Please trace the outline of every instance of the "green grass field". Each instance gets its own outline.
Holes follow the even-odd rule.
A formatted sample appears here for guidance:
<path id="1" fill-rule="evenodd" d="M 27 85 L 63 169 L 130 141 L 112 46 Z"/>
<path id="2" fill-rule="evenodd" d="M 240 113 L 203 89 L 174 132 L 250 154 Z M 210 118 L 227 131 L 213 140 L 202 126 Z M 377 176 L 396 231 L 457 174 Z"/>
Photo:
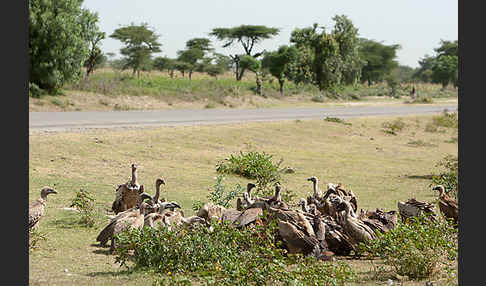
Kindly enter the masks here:
<path id="1" fill-rule="evenodd" d="M 406 126 L 394 136 L 383 132 L 383 123 L 397 120 L 391 117 L 372 117 L 347 120 L 351 125 L 321 120 L 254 123 L 208 126 L 168 127 L 120 130 L 99 130 L 74 133 L 30 134 L 29 139 L 29 201 L 37 200 L 41 188 L 46 185 L 54 187 L 60 194 L 49 196 L 45 215 L 38 229 L 47 236 L 29 256 L 29 276 L 31 285 L 151 285 L 152 274 L 139 272 L 128 273 L 115 262 L 115 257 L 107 254 L 107 248 L 99 248 L 95 240 L 98 233 L 108 222 L 107 214 L 115 197 L 115 187 L 130 179 L 130 163 L 138 163 L 139 181 L 148 193 L 155 194 L 155 179 L 162 176 L 167 183 L 163 188 L 163 197 L 180 202 L 186 215 L 192 215 L 192 203 L 196 200 L 207 201 L 208 188 L 215 184 L 217 174 L 215 168 L 218 161 L 240 151 L 257 150 L 272 154 L 276 160 L 283 159 L 282 166 L 292 166 L 297 172 L 283 175 L 282 191 L 291 190 L 298 194 L 296 201 L 312 192 L 312 185 L 305 179 L 314 175 L 320 179 L 319 186 L 322 190 L 328 182 L 341 183 L 355 193 L 358 199 L 358 208 L 396 210 L 398 202 L 414 197 L 419 200 L 434 201 L 438 195 L 430 189 L 430 176 L 439 172 L 435 164 L 449 154 L 458 156 L 457 129 L 440 127 L 433 132 L 426 132 L 426 125 L 432 123 L 432 115 L 401 117 Z M 79 213 L 62 209 L 69 206 L 76 193 L 80 188 L 91 192 L 100 211 L 95 227 L 87 228 L 79 224 Z M 350 264 L 358 274 L 356 285 L 384 285 L 387 278 L 373 277 L 371 261 L 342 259 Z M 236 184 L 246 185 L 248 179 L 227 175 L 224 183 L 231 188 Z M 424 285 L 425 281 L 407 281 L 400 285 Z M 434 285 L 442 285 L 438 276 Z"/>

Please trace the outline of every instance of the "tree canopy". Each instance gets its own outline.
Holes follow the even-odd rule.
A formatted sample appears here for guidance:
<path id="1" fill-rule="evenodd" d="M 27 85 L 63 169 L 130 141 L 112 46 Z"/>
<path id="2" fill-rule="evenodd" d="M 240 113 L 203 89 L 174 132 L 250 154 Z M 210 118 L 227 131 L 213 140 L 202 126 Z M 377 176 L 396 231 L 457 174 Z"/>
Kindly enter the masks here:
<path id="1" fill-rule="evenodd" d="M 66 0 L 62 1 L 48 0 L 33 0 L 28 2 L 29 8 L 29 58 L 30 62 L 29 71 L 29 82 L 50 93 L 56 93 L 58 89 L 66 83 L 80 78 L 83 65 L 88 58 L 90 53 L 89 41 L 92 37 L 93 31 L 97 31 L 96 25 L 98 20 L 98 16 L 86 9 L 81 8 L 82 1 L 78 0 Z"/>
<path id="2" fill-rule="evenodd" d="M 287 66 L 294 61 L 297 57 L 298 52 L 296 47 L 284 45 L 280 46 L 278 50 L 273 52 L 266 52 L 262 60 L 262 67 L 268 69 L 271 75 L 272 75 L 278 79 L 280 87 L 280 92 L 283 97 L 284 94 L 284 89 L 283 89 L 286 76 L 284 75 L 287 70 Z"/>
<path id="3" fill-rule="evenodd" d="M 365 62 L 361 72 L 361 82 L 368 82 L 369 85 L 374 82 L 378 82 L 384 80 L 385 76 L 389 74 L 394 69 L 398 67 L 398 63 L 395 59 L 397 50 L 401 48 L 400 45 L 386 45 L 376 41 L 362 38 L 360 41 L 360 45 L 359 52 L 360 56 Z"/>
<path id="4" fill-rule="evenodd" d="M 127 61 L 126 62 L 127 67 L 131 67 L 134 74 L 142 69 L 146 65 L 150 64 L 152 53 L 156 53 L 161 51 L 161 45 L 158 41 L 158 36 L 154 31 L 149 28 L 147 23 L 143 23 L 140 25 L 136 25 L 132 23 L 131 25 L 122 27 L 115 30 L 109 37 L 120 40 L 125 46 L 120 49 L 121 54 L 126 57 Z"/>
<path id="5" fill-rule="evenodd" d="M 272 27 L 268 27 L 263 25 L 240 25 L 240 26 L 229 28 L 214 28 L 209 35 L 214 36 L 219 40 L 224 42 L 223 47 L 228 47 L 235 43 L 240 43 L 244 50 L 246 55 L 256 58 L 262 55 L 263 51 L 255 53 L 252 51 L 255 45 L 265 39 L 268 39 L 279 34 L 280 29 Z M 242 55 L 230 55 L 235 65 L 235 74 L 237 80 L 241 80 L 244 73 L 245 68 L 241 68 L 239 62 Z"/>

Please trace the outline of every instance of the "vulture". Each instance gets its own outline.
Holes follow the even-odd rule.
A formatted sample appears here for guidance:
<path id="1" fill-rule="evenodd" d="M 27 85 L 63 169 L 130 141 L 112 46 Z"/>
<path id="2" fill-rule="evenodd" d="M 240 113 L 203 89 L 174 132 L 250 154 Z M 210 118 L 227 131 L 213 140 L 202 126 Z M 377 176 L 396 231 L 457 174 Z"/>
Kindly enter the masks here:
<path id="1" fill-rule="evenodd" d="M 313 184 L 313 195 L 310 197 L 308 197 L 308 201 L 309 205 L 313 200 L 321 201 L 323 197 L 322 198 L 322 194 L 318 187 L 318 178 L 315 176 L 313 176 L 309 178 L 308 177 L 307 181 L 311 181 Z"/>
<path id="2" fill-rule="evenodd" d="M 160 202 L 164 202 L 166 201 L 165 198 L 162 198 L 162 200 L 159 200 L 160 194 L 160 188 L 162 184 L 165 185 L 165 181 L 161 178 L 157 178 L 155 183 L 156 187 L 156 191 L 155 195 L 153 199 L 154 199 L 154 203 L 156 204 Z"/>
<path id="3" fill-rule="evenodd" d="M 189 227 L 193 225 L 194 224 L 199 223 L 207 225 L 209 225 L 209 224 L 204 218 L 197 216 L 193 216 L 186 218 L 183 216 L 181 212 L 173 211 L 169 211 L 163 214 L 164 217 L 163 220 L 164 224 L 170 227 L 173 226 L 180 226 L 185 225 L 183 226 Z"/>
<path id="4" fill-rule="evenodd" d="M 211 202 L 207 202 L 204 206 L 200 208 L 197 214 L 197 216 L 201 217 L 208 221 L 214 219 L 218 220 L 222 218 L 223 214 L 226 210 L 226 208 L 222 206 L 218 205 L 216 205 Z"/>
<path id="5" fill-rule="evenodd" d="M 50 194 L 57 194 L 57 191 L 50 187 L 46 187 L 48 186 L 42 188 L 40 194 L 40 198 L 35 201 L 29 205 L 29 230 L 38 228 L 39 222 L 41 218 L 44 214 L 44 210 L 46 205 L 47 200 L 47 196 Z"/>
<path id="6" fill-rule="evenodd" d="M 143 201 L 138 209 L 131 211 L 126 215 L 118 219 L 113 221 L 107 226 L 102 231 L 97 238 L 101 245 L 105 245 L 108 240 L 111 240 L 110 251 L 112 254 L 115 249 L 115 244 L 114 239 L 115 235 L 128 228 L 132 228 L 141 229 L 144 225 L 144 218 L 146 209 L 151 206 Z"/>
<path id="7" fill-rule="evenodd" d="M 355 249 L 355 242 L 344 231 L 341 225 L 338 224 L 333 217 L 329 216 L 325 216 L 321 218 L 321 219 L 325 225 L 325 238 L 327 249 L 338 255 L 349 255 L 350 251 Z"/>
<path id="8" fill-rule="evenodd" d="M 319 216 L 321 215 L 321 211 L 317 208 L 316 204 L 308 204 L 307 200 L 303 198 L 301 198 L 299 202 L 299 206 L 301 206 L 303 212 L 308 213 L 309 213 L 315 216 Z"/>
<path id="9" fill-rule="evenodd" d="M 113 236 L 120 231 L 121 226 L 134 221 L 134 219 L 147 214 L 153 211 L 153 207 L 149 204 L 142 201 L 147 198 L 153 201 L 153 199 L 150 195 L 146 193 L 142 193 L 140 196 L 140 203 L 138 207 L 134 207 L 122 212 L 118 213 L 115 217 L 111 219 L 108 225 L 103 229 L 101 231 L 95 240 L 99 242 L 102 247 L 111 239 L 112 246 L 110 250 L 114 251 Z M 144 217 L 142 217 L 141 222 L 141 228 L 144 224 Z M 136 219 L 137 223 L 140 221 Z M 144 206 L 142 209 L 142 205 Z"/>
<path id="10" fill-rule="evenodd" d="M 352 190 L 346 190 L 343 188 L 341 183 L 338 184 L 328 183 L 328 188 L 324 196 L 323 195 L 323 200 L 326 201 L 329 197 L 329 196 L 333 194 L 338 196 L 350 202 L 354 212 L 357 212 L 357 199 Z"/>
<path id="11" fill-rule="evenodd" d="M 319 240 L 314 236 L 309 235 L 296 224 L 291 221 L 279 220 L 278 223 L 279 230 L 279 234 L 282 238 L 285 243 L 290 254 L 302 253 L 307 256 L 310 255 L 318 256 L 320 253 Z"/>
<path id="12" fill-rule="evenodd" d="M 229 222 L 230 224 L 234 223 L 239 216 L 244 212 L 243 210 L 241 211 L 230 208 L 223 210 L 223 212 L 221 218 L 223 222 Z M 244 195 L 247 195 L 245 192 Z"/>
<path id="13" fill-rule="evenodd" d="M 249 208 L 244 211 L 238 216 L 236 218 L 234 221 L 237 223 L 237 228 L 242 228 L 240 227 L 246 226 L 252 223 L 256 222 L 259 217 L 263 216 L 263 209 L 261 208 Z"/>
<path id="14" fill-rule="evenodd" d="M 406 201 L 408 202 L 404 202 L 398 201 L 398 208 L 400 216 L 401 216 L 402 222 L 406 222 L 407 218 L 418 217 L 424 214 L 429 215 L 428 217 L 433 221 L 435 220 L 435 208 L 433 204 L 428 203 L 419 201 L 414 198 L 412 198 Z"/>
<path id="15" fill-rule="evenodd" d="M 124 184 L 118 186 L 116 190 L 116 196 L 114 201 L 112 205 L 112 210 L 117 214 L 133 207 L 137 206 L 140 202 L 140 194 L 144 192 L 143 185 L 140 185 L 137 180 L 137 166 L 134 164 L 131 165 L 132 171 L 132 176 L 130 181 Z"/>
<path id="16" fill-rule="evenodd" d="M 268 205 L 267 210 L 273 217 L 275 217 L 280 220 L 290 222 L 296 225 L 300 229 L 308 236 L 315 236 L 314 230 L 311 224 L 304 214 L 298 211 L 291 210 L 285 209 L 274 208 Z"/>
<path id="17" fill-rule="evenodd" d="M 445 189 L 443 185 L 438 185 L 433 188 L 433 190 L 438 190 L 439 192 L 439 208 L 443 215 L 448 219 L 452 219 L 454 221 L 454 225 L 458 223 L 459 207 L 457 201 L 456 201 L 450 197 L 445 193 Z"/>
<path id="18" fill-rule="evenodd" d="M 376 230 L 383 233 L 395 228 L 397 224 L 398 218 L 396 211 L 391 211 L 385 212 L 377 208 L 376 211 L 363 211 L 361 208 L 360 214 L 358 218 L 374 230 Z"/>
<path id="19" fill-rule="evenodd" d="M 356 245 L 367 240 L 377 239 L 376 233 L 367 225 L 362 221 L 355 217 L 351 216 L 352 207 L 349 202 L 338 197 L 334 197 L 333 199 L 339 202 L 338 206 L 338 210 L 344 210 L 345 212 L 344 217 L 342 222 L 339 222 L 343 228 L 344 232 L 346 232 L 356 243 Z"/>
<path id="20" fill-rule="evenodd" d="M 254 203 L 255 201 L 252 197 L 250 192 L 252 188 L 256 187 L 256 185 L 252 183 L 248 183 L 247 186 L 247 191 L 243 193 L 243 199 L 239 198 L 237 200 L 237 210 L 240 211 L 244 210 L 246 208 L 250 205 Z"/>
<path id="21" fill-rule="evenodd" d="M 264 199 L 269 206 L 284 209 L 289 209 L 289 207 L 281 198 L 280 192 L 281 190 L 281 186 L 277 184 L 276 186 L 275 184 L 275 192 L 273 196 L 269 198 Z"/>

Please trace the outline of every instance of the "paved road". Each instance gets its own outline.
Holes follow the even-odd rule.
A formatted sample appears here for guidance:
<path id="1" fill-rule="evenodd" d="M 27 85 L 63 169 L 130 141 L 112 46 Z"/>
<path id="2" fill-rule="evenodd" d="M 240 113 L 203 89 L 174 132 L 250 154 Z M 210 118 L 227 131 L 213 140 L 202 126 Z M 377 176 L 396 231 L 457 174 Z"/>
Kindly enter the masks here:
<path id="1" fill-rule="evenodd" d="M 450 111 L 457 111 L 457 105 L 452 104 L 448 105 L 420 105 L 398 106 L 365 106 L 343 107 L 309 108 L 272 108 L 250 109 L 220 109 L 186 110 L 142 111 L 83 112 L 29 112 L 29 130 L 34 131 L 65 131 L 78 129 L 95 128 L 139 127 L 152 126 L 168 126 L 227 123 L 250 121 L 266 121 L 326 118 L 325 116 L 343 118 L 370 116 L 384 116 L 437 113 L 446 109 Z"/>

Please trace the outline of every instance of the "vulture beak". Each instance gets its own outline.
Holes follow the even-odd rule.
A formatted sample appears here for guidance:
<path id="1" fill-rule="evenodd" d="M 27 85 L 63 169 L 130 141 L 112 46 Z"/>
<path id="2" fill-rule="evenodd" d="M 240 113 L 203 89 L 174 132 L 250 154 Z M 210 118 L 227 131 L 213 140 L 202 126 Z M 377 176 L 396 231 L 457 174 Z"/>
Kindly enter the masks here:
<path id="1" fill-rule="evenodd" d="M 52 193 L 53 194 L 57 194 L 58 192 L 57 191 L 53 189 L 49 189 L 48 193 L 51 194 Z"/>
<path id="2" fill-rule="evenodd" d="M 314 179 L 312 178 L 307 178 L 308 181 L 312 181 Z"/>

